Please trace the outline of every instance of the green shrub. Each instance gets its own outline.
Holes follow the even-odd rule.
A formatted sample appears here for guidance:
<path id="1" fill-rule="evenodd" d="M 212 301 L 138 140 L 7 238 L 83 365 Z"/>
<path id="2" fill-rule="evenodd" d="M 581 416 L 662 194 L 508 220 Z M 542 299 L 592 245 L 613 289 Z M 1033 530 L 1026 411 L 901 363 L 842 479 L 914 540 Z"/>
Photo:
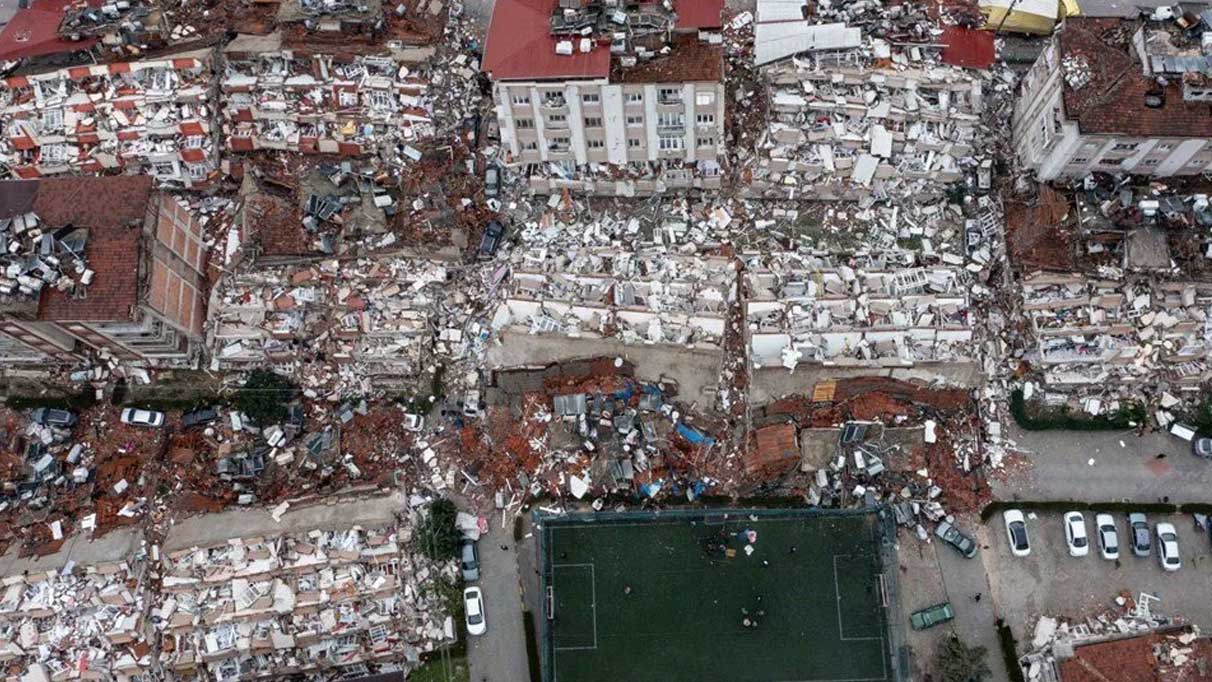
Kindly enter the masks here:
<path id="1" fill-rule="evenodd" d="M 953 635 L 938 643 L 937 666 L 943 682 L 980 682 L 991 675 L 991 671 L 986 661 L 987 651 L 983 646 L 970 647 Z"/>
<path id="2" fill-rule="evenodd" d="M 255 423 L 259 425 L 268 425 L 280 422 L 286 418 L 288 404 L 293 395 L 294 387 L 287 379 L 270 370 L 257 369 L 253 371 L 238 392 L 235 401 L 235 406 Z"/>
<path id="3" fill-rule="evenodd" d="M 431 558 L 438 561 L 455 558 L 458 552 L 460 533 L 456 525 L 457 508 L 451 500 L 444 498 L 440 498 L 431 504 L 428 512 L 420 524 L 418 535 L 421 551 Z"/>
<path id="4" fill-rule="evenodd" d="M 523 614 L 527 654 L 529 665 L 530 682 L 541 682 L 541 667 L 539 652 L 535 614 L 529 611 L 524 611 Z"/>
<path id="5" fill-rule="evenodd" d="M 1034 408 L 1028 405 L 1020 388 L 1011 393 L 1010 410 L 1016 422 L 1021 428 L 1031 431 L 1054 430 L 1098 431 L 1103 430 L 1123 430 L 1133 428 L 1143 423 L 1147 417 L 1144 404 L 1135 403 L 1122 407 L 1116 413 L 1100 415 L 1072 414 L 1067 406 L 1051 409 Z"/>
<path id="6" fill-rule="evenodd" d="M 1021 667 L 1018 662 L 1017 644 L 1011 629 L 1004 621 L 999 619 L 996 623 L 1002 653 L 1009 676 L 1010 682 L 1025 682 Z"/>

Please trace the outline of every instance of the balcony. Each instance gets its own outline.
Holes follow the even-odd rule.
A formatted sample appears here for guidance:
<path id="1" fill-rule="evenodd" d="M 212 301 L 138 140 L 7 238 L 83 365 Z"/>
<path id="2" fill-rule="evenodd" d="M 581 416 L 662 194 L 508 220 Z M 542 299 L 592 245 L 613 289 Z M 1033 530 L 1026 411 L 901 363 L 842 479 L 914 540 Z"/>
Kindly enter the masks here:
<path id="1" fill-rule="evenodd" d="M 562 94 L 548 94 L 543 97 L 542 102 L 543 107 L 551 109 L 563 109 L 567 107 L 567 102 L 565 98 Z"/>
<path id="2" fill-rule="evenodd" d="M 683 100 L 681 90 L 663 90 L 658 93 L 658 103 L 664 105 L 677 105 L 681 104 Z"/>

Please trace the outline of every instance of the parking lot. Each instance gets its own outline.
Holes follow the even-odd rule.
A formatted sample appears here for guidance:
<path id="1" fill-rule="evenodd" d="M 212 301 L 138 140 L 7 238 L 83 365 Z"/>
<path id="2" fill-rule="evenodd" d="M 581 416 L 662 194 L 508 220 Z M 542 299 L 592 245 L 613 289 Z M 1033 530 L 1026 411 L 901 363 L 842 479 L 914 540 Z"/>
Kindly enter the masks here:
<path id="1" fill-rule="evenodd" d="M 1074 620 L 1102 613 L 1116 606 L 1114 601 L 1121 591 L 1128 591 L 1134 598 L 1142 591 L 1161 598 L 1153 607 L 1155 613 L 1181 616 L 1205 629 L 1212 628 L 1212 601 L 1207 598 L 1212 582 L 1212 564 L 1207 532 L 1196 529 L 1190 515 L 1148 516 L 1151 531 L 1159 521 L 1169 521 L 1177 530 L 1182 567 L 1176 572 L 1165 572 L 1160 566 L 1156 550 L 1156 535 L 1152 536 L 1153 551 L 1150 557 L 1136 557 L 1130 549 L 1125 514 L 1113 513 L 1121 547 L 1119 561 L 1103 560 L 1097 545 L 1093 512 L 1085 511 L 1084 515 L 1091 542 L 1089 555 L 1082 557 L 1070 557 L 1066 543 L 1062 512 L 1026 513 L 1031 552 L 1028 557 L 1015 557 L 1011 553 L 1002 514 L 995 514 L 982 529 L 981 538 L 990 584 L 997 610 L 1012 628 L 1019 642 L 1028 647 L 1036 620 L 1042 615 L 1059 616 Z"/>

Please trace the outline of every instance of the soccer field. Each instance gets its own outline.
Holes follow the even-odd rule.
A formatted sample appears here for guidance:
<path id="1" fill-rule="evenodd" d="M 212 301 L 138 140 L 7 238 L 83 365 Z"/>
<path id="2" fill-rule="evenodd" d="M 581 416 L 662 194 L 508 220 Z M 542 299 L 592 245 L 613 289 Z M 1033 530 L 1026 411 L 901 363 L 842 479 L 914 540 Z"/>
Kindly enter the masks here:
<path id="1" fill-rule="evenodd" d="M 546 591 L 543 664 L 546 682 L 709 682 L 892 682 L 885 612 L 886 589 L 881 578 L 881 521 L 873 514 L 715 510 L 706 512 L 539 517 Z M 745 531 L 756 532 L 756 542 L 750 543 Z"/>

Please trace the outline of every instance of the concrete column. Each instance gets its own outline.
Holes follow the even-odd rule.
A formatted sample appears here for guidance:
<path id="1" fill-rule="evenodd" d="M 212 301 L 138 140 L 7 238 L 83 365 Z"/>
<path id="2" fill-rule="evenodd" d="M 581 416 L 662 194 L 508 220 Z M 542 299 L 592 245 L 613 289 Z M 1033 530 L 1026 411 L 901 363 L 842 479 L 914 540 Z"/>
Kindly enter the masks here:
<path id="1" fill-rule="evenodd" d="M 611 164 L 625 165 L 627 161 L 627 140 L 626 119 L 622 86 L 614 85 L 606 85 L 601 88 L 602 109 L 608 159 Z"/>

